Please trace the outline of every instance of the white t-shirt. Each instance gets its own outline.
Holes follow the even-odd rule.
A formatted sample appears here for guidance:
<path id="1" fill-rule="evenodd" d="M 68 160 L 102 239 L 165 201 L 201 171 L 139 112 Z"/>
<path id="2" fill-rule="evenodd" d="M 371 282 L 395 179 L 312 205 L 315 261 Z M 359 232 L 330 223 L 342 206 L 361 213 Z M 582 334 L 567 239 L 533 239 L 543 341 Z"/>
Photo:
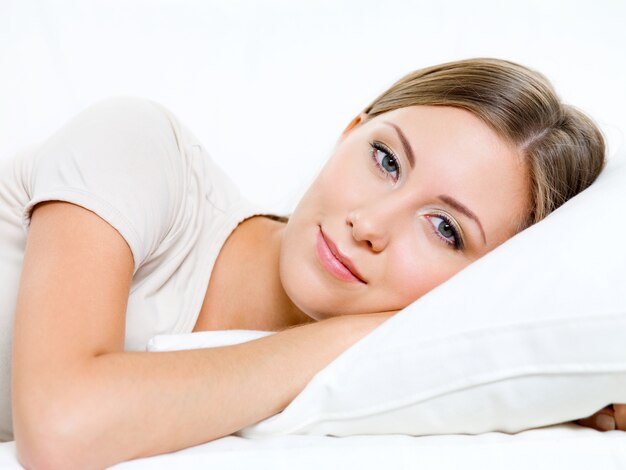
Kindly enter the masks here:
<path id="1" fill-rule="evenodd" d="M 199 315 L 215 260 L 224 242 L 239 223 L 250 216 L 269 214 L 244 198 L 229 178 L 213 161 L 199 142 L 171 112 L 153 101 L 130 97 L 115 97 L 98 102 L 80 113 L 44 142 L 27 148 L 0 167 L 0 441 L 12 440 L 11 391 L 11 351 L 15 309 L 23 258 L 30 221 L 30 212 L 35 204 L 48 200 L 68 201 L 91 210 L 109 223 L 124 237 L 133 254 L 134 268 L 126 315 L 125 350 L 144 351 L 150 338 L 158 334 L 190 333 Z"/>

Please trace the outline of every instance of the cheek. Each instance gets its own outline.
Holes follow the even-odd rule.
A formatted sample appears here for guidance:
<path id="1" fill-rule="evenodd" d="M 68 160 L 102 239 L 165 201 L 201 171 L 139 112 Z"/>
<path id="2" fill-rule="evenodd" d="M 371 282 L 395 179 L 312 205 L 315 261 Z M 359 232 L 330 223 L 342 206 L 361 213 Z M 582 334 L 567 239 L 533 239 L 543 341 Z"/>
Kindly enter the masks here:
<path id="1" fill-rule="evenodd" d="M 393 257 L 394 259 L 388 264 L 389 272 L 384 278 L 388 289 L 393 292 L 400 305 L 405 306 L 420 297 L 427 292 L 433 275 L 432 270 L 427 259 L 414 252 L 405 251 Z"/>
<path id="2" fill-rule="evenodd" d="M 380 175 L 375 172 L 372 161 L 367 149 L 363 148 L 362 144 L 354 144 L 343 148 L 332 155 L 320 173 L 318 177 L 319 182 L 331 192 L 340 193 L 346 193 L 346 187 L 356 191 L 361 190 L 364 185 L 371 186 L 371 184 L 380 181 Z"/>
<path id="3" fill-rule="evenodd" d="M 433 248 L 425 248 L 414 245 L 411 249 L 405 248 L 394 253 L 388 265 L 388 271 L 382 279 L 387 291 L 391 293 L 399 308 L 403 308 L 421 297 L 460 271 L 467 263 L 462 263 Z"/>
<path id="4" fill-rule="evenodd" d="M 360 169 L 350 166 L 344 157 L 342 161 L 338 155 L 337 159 L 327 165 L 320 174 L 316 183 L 316 193 L 323 202 L 327 202 L 348 197 L 361 187 L 364 181 L 363 176 L 359 173 Z"/>
<path id="5" fill-rule="evenodd" d="M 313 284 L 314 276 L 309 271 L 313 263 L 312 238 L 312 228 L 300 223 L 291 217 L 283 234 L 279 258 L 279 274 L 282 286 L 288 296 L 297 307 L 306 312 L 308 311 L 308 300 L 306 294 L 311 290 L 316 290 L 321 287 Z"/>

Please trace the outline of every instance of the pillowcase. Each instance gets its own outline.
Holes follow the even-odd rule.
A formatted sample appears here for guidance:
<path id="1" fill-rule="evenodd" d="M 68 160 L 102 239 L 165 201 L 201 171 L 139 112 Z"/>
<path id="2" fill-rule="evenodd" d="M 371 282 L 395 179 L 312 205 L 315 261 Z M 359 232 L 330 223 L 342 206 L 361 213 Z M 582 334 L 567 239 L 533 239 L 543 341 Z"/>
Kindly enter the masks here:
<path id="1" fill-rule="evenodd" d="M 146 348 L 147 351 L 172 351 L 227 346 L 242 343 L 275 333 L 272 331 L 248 330 L 224 330 L 220 331 L 207 331 L 184 334 L 163 334 L 152 337 L 149 341 Z"/>
<path id="2" fill-rule="evenodd" d="M 454 433 L 515 432 L 587 417 L 610 403 L 626 403 L 626 209 L 626 166 L 622 160 L 611 160 L 596 182 L 534 226 L 519 233 L 383 323 L 316 374 L 306 387 L 282 412 L 235 433 L 242 437 L 256 437 L 289 434 L 348 436 L 358 434 L 398 434 L 421 435 Z M 210 347 L 217 336 L 233 339 L 233 331 L 166 335 L 180 344 L 209 333 L 190 347 Z M 166 350 L 174 344 L 154 341 L 151 350 Z M 250 339 L 260 332 L 250 332 Z"/>

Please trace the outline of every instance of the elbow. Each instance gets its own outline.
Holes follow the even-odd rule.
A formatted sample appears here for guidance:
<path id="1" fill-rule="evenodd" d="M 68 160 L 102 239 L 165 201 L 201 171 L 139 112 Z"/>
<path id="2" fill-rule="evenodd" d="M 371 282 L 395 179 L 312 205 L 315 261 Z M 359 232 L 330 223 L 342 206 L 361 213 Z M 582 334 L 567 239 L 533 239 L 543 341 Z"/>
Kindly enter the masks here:
<path id="1" fill-rule="evenodd" d="M 25 469 L 32 470 L 50 470 L 80 468 L 85 468 L 72 450 L 57 445 L 52 436 L 46 442 L 36 442 L 16 439 L 17 460 Z"/>
<path id="2" fill-rule="evenodd" d="M 14 416 L 14 434 L 16 445 L 17 460 L 25 468 L 31 470 L 84 469 L 90 467 L 85 459 L 86 454 L 80 444 L 80 440 L 71 425 L 72 420 L 67 417 L 56 419 L 49 418 L 36 420 L 32 419 L 26 420 Z"/>
<path id="3" fill-rule="evenodd" d="M 28 470 L 54 470 L 64 468 L 66 462 L 62 460 L 56 455 L 54 455 L 50 452 L 35 448 L 35 446 L 16 440 L 17 452 L 17 460 L 21 466 Z"/>

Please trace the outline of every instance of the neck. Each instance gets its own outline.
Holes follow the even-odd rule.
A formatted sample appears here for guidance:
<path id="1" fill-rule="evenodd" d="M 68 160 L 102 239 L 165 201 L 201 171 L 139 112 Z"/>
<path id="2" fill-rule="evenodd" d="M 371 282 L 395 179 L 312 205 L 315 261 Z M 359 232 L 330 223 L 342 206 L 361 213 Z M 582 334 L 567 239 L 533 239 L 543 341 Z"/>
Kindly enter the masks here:
<path id="1" fill-rule="evenodd" d="M 264 329 L 276 331 L 300 324 L 314 321 L 294 304 L 286 293 L 280 279 L 279 266 L 280 249 L 286 224 L 263 217 L 257 217 L 257 227 L 252 227 L 252 243 L 248 245 L 249 261 L 253 261 L 244 270 L 250 270 L 254 275 L 247 286 L 247 297 L 242 296 L 241 300 L 247 305 L 245 311 L 251 316 L 245 321 L 267 325 Z M 244 272 L 240 272 L 240 276 L 245 276 Z"/>
<path id="2" fill-rule="evenodd" d="M 236 228 L 222 248 L 216 261 L 200 316 L 194 331 L 230 329 L 244 329 L 277 331 L 293 326 L 314 321 L 296 306 L 287 295 L 280 280 L 279 269 L 279 258 L 282 239 L 286 224 L 263 217 L 255 216 L 244 221 Z"/>

